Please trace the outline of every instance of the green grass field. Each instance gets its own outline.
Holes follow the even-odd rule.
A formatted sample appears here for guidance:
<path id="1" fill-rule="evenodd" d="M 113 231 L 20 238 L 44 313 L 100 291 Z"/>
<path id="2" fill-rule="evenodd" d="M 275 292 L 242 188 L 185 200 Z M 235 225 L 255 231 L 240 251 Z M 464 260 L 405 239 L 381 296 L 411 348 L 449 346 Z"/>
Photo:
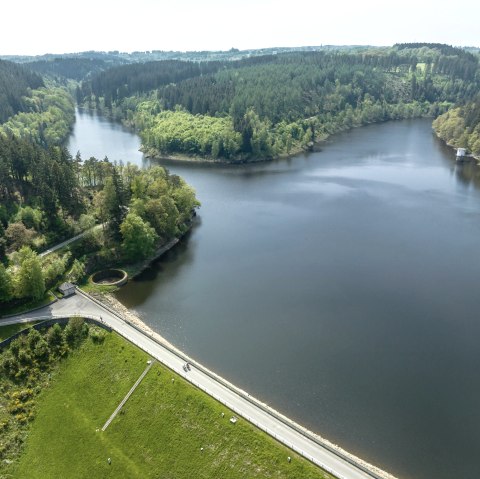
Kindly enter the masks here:
<path id="1" fill-rule="evenodd" d="M 60 478 L 223 478 L 331 478 L 326 473 L 278 443 L 241 418 L 234 426 L 228 419 L 233 415 L 230 411 L 159 364 L 155 364 L 116 418 L 105 432 L 101 432 L 102 426 L 144 369 L 149 356 L 113 333 L 108 333 L 103 344 L 97 344 L 88 339 L 62 362 L 52 378 L 50 386 L 39 395 L 35 419 L 31 422 L 24 450 L 18 462 L 11 465 L 3 476 L 0 468 L 0 476 L 30 479 Z M 291 464 L 286 460 L 289 455 L 292 459 Z"/>

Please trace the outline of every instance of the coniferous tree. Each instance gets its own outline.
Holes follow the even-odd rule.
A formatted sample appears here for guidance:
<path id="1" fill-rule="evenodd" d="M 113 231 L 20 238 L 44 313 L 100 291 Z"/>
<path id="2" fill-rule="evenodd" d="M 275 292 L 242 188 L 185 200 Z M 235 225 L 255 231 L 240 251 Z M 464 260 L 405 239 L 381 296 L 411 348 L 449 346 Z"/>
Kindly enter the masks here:
<path id="1" fill-rule="evenodd" d="M 109 233 L 111 238 L 116 241 L 120 241 L 122 237 L 120 227 L 126 215 L 127 209 L 127 197 L 121 176 L 116 165 L 114 165 L 112 169 L 112 176 L 106 179 L 104 190 L 104 201 Z"/>

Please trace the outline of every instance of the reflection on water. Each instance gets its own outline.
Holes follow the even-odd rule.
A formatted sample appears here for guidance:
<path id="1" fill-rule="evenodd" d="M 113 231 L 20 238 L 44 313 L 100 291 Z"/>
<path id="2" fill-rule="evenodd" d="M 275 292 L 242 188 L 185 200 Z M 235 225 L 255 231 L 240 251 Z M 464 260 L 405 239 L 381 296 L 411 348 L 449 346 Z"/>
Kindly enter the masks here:
<path id="1" fill-rule="evenodd" d="M 471 161 L 457 162 L 453 168 L 457 180 L 467 186 L 471 185 L 476 188 L 480 188 L 480 168 L 476 161 L 472 160 Z"/>
<path id="2" fill-rule="evenodd" d="M 182 243 L 118 293 L 119 298 L 174 344 L 243 388 L 326 437 L 403 478 L 478 478 L 477 454 L 480 447 L 480 383 L 477 370 L 480 365 L 479 277 L 480 197 L 477 187 L 479 171 L 475 164 L 456 165 L 453 152 L 434 137 L 427 119 L 370 126 L 335 136 L 318 152 L 285 161 L 235 166 L 169 164 L 169 168 L 195 187 L 201 202 L 200 223 Z M 93 118 L 90 131 L 94 136 L 98 119 Z"/>
<path id="3" fill-rule="evenodd" d="M 110 161 L 122 162 L 125 163 L 129 162 L 141 166 L 148 165 L 148 161 L 139 150 L 141 145 L 139 137 L 120 124 L 112 122 L 98 114 L 80 109 L 76 110 L 76 121 L 73 132 L 67 143 L 67 147 L 73 156 L 80 151 L 83 160 L 94 157 L 100 160 L 107 156 Z"/>

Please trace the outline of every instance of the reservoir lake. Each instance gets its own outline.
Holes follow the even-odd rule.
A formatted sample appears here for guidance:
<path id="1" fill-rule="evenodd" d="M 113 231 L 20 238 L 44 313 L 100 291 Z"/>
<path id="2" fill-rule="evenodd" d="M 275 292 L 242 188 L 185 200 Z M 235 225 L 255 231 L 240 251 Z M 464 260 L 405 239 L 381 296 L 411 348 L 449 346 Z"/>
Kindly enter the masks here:
<path id="1" fill-rule="evenodd" d="M 244 165 L 222 165 L 158 162 L 193 185 L 202 204 L 192 231 L 175 247 L 117 293 L 117 298 L 169 341 L 206 366 L 284 414 L 349 451 L 399 477 L 407 479 L 477 479 L 480 475 L 480 291 L 480 168 L 474 163 L 456 164 L 453 152 L 433 135 L 429 118 L 372 125 L 332 136 L 317 152 L 299 155 L 291 159 Z M 84 159 L 93 156 L 145 166 L 156 161 L 143 158 L 138 136 L 119 125 L 93 114 L 79 112 L 68 146 L 73 156 L 79 149 Z"/>

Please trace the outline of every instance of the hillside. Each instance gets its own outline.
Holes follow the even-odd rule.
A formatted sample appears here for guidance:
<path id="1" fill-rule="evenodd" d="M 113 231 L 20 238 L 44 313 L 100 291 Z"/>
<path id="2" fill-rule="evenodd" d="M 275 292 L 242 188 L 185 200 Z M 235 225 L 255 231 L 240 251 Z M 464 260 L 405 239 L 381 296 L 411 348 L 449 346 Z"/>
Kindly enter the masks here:
<path id="1" fill-rule="evenodd" d="M 39 88 L 44 86 L 42 78 L 37 74 L 30 71 L 26 68 L 20 65 L 7 61 L 0 60 L 0 124 L 4 122 L 10 117 L 20 112 L 28 110 L 28 105 L 24 97 L 29 95 L 29 90 Z"/>
<path id="2" fill-rule="evenodd" d="M 301 51 L 249 57 L 237 61 L 203 62 L 168 61 L 143 63 L 115 67 L 95 75 L 77 90 L 77 101 L 127 123 L 140 131 L 145 151 L 152 156 L 187 155 L 202 159 L 221 159 L 231 161 L 271 158 L 310 148 L 316 142 L 334 132 L 378 121 L 423 116 L 437 116 L 456 104 L 471 100 L 479 89 L 478 56 L 460 49 L 438 44 L 403 44 L 386 49 Z"/>
<path id="3" fill-rule="evenodd" d="M 480 94 L 473 101 L 469 102 L 462 106 L 453 109 L 438 117 L 433 123 L 434 129 L 439 137 L 452 146 L 464 148 L 476 156 L 480 156 Z"/>

